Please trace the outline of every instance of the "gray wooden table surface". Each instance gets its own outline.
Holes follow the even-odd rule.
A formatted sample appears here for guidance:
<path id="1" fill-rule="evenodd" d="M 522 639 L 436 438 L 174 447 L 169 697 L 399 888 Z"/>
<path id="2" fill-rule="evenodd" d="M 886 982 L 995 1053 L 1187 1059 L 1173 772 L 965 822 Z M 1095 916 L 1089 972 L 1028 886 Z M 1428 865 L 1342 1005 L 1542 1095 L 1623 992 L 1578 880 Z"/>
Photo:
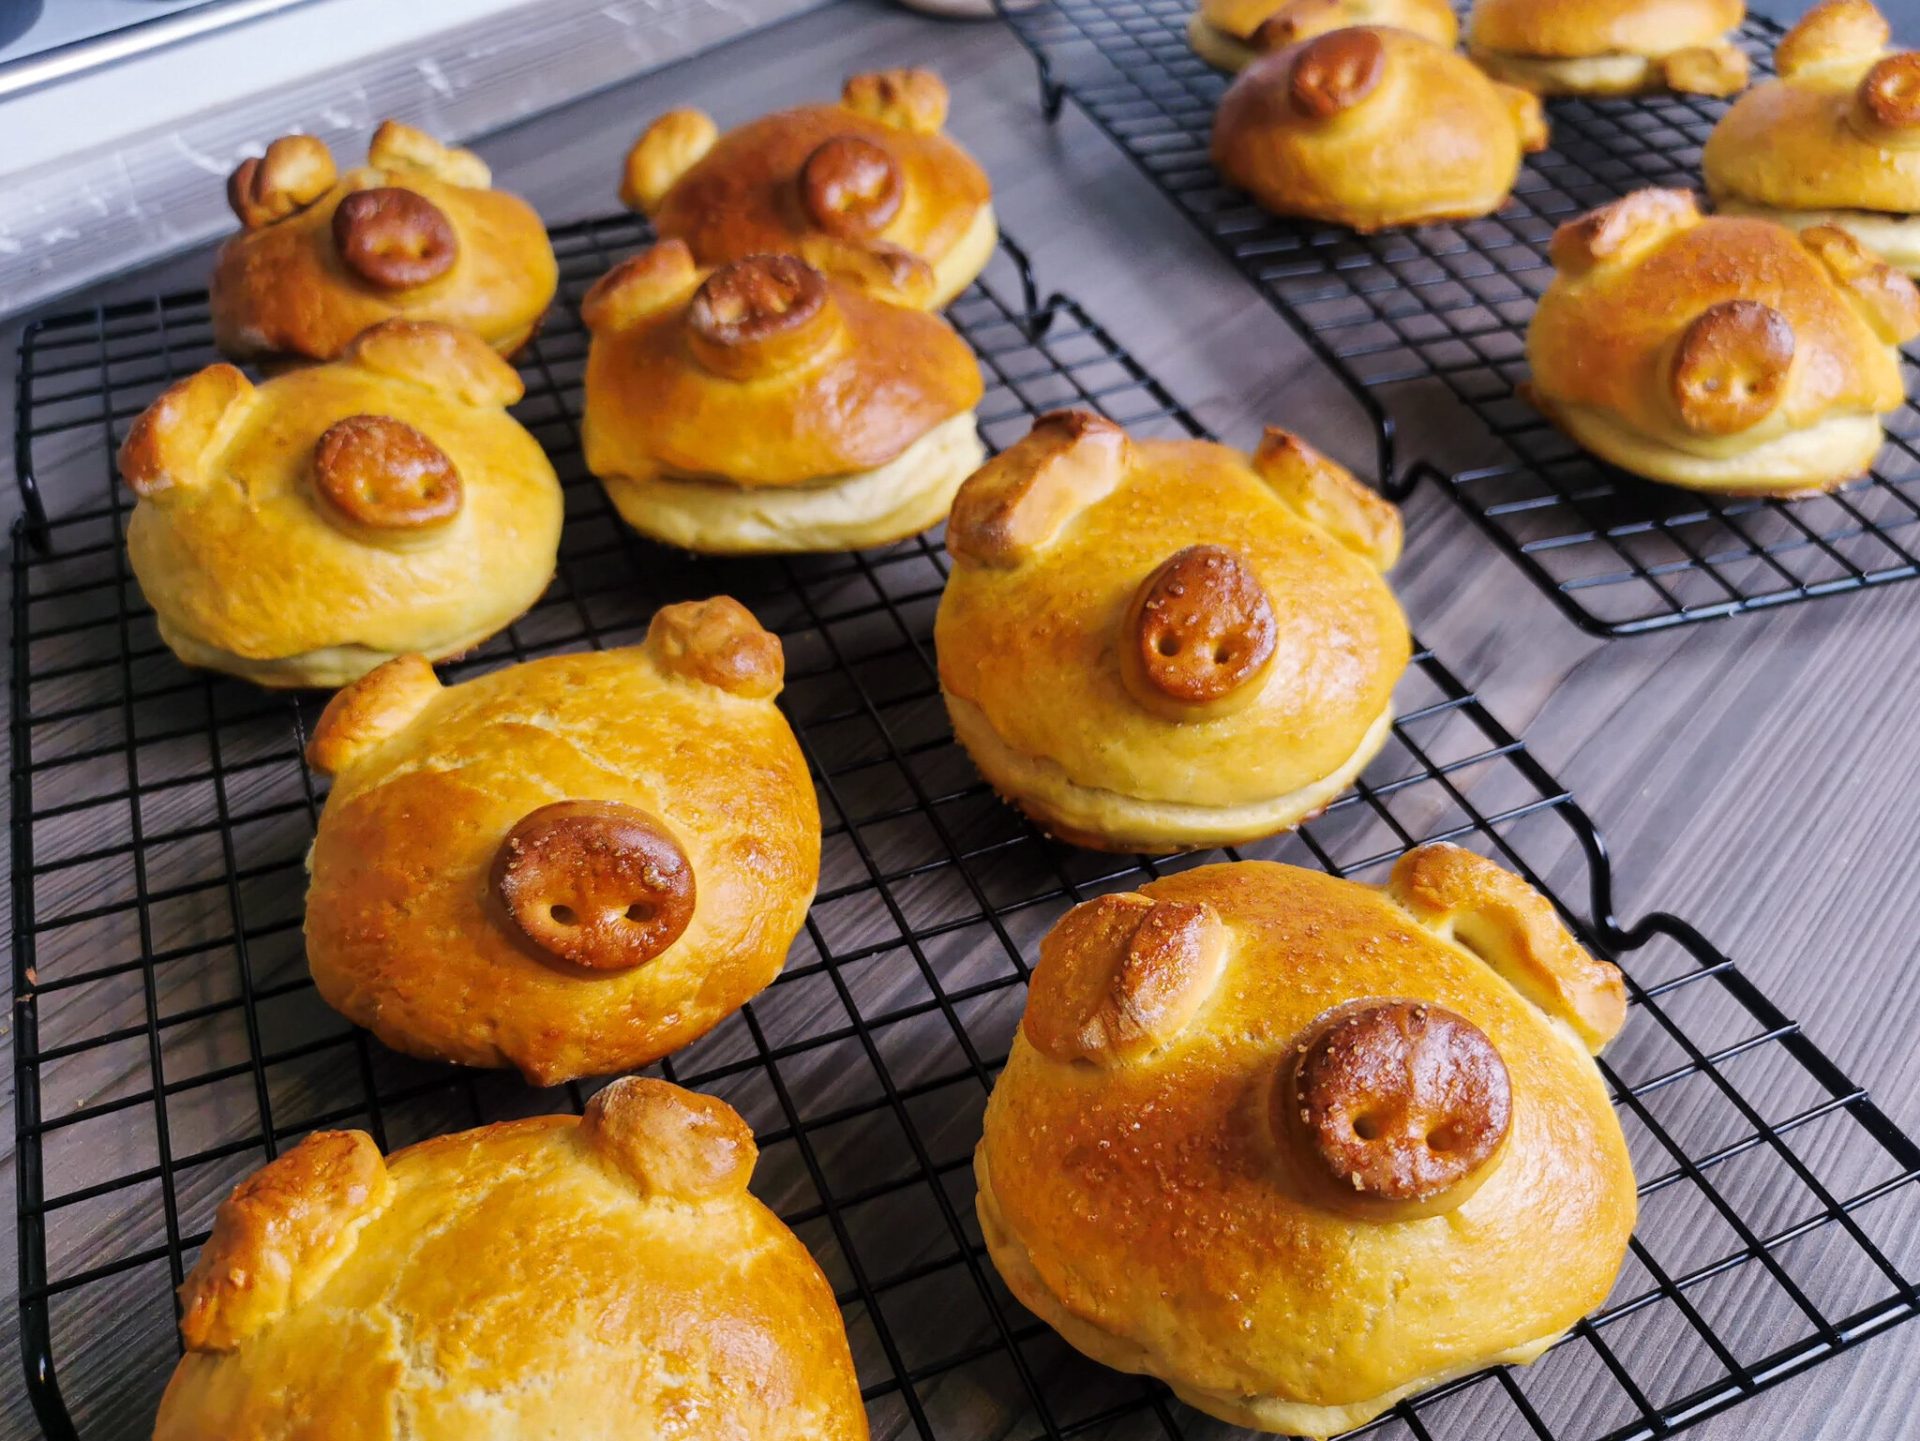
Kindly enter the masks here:
<path id="1" fill-rule="evenodd" d="M 1913 961 L 1920 920 L 1916 816 L 1920 814 L 1919 583 L 1609 644 L 1581 634 L 1433 487 L 1422 487 L 1407 504 L 1409 550 L 1395 582 L 1420 633 L 1569 787 L 1601 825 L 1613 849 L 1620 914 L 1675 910 L 1731 955 L 1909 1132 L 1920 1133 L 1920 968 Z M 729 123 L 776 105 L 829 94 L 850 69 L 913 62 L 938 66 L 955 92 L 951 128 L 990 169 L 1004 226 L 1032 252 L 1044 282 L 1068 288 L 1215 430 L 1244 443 L 1268 420 L 1301 427 L 1356 465 L 1370 458 L 1362 426 L 1342 388 L 1313 364 L 1287 327 L 1071 106 L 1057 128 L 1041 124 L 1027 55 L 996 26 L 940 23 L 852 0 L 514 129 L 479 146 L 502 184 L 528 197 L 554 223 L 611 211 L 618 157 L 641 123 L 668 105 L 698 101 Z M 1920 1434 L 1920 1326 L 1908 1326 L 1792 1381 L 1694 1431 L 1700 1438 L 1773 1437 L 1886 1441 Z M 11 1324 L 0 1361 L 0 1436 L 36 1434 L 20 1391 Z M 114 287 L 129 296 L 199 282 L 205 259 L 196 255 Z M 13 1248 L 3 1248 L 0 1287 L 12 1291 Z M 1442 418 L 1419 432 L 1444 446 L 1450 424 Z M 11 366 L 13 334 L 0 338 Z"/>

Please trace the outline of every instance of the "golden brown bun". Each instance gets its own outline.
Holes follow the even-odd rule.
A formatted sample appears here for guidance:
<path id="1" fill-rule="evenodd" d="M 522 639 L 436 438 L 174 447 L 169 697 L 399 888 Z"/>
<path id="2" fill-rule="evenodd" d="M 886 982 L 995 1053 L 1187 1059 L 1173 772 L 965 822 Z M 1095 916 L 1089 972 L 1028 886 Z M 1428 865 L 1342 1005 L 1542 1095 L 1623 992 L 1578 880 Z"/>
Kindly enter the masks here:
<path id="1" fill-rule="evenodd" d="M 1458 40 L 1458 20 L 1449 0 L 1203 0 L 1187 29 L 1196 52 L 1219 68 L 1238 72 L 1264 51 L 1299 42 L 1333 30 L 1360 25 L 1388 25 L 1410 31 L 1451 49 Z"/>
<path id="2" fill-rule="evenodd" d="M 363 1132 L 316 1132 L 241 1183 L 219 1209 L 212 1233 L 181 1290 L 185 1351 L 161 1402 L 154 1441 L 201 1441 L 211 1436 L 339 1441 L 470 1441 L 477 1437 L 567 1436 L 570 1441 L 629 1441 L 636 1437 L 821 1438 L 864 1441 L 869 1432 L 843 1325 L 826 1278 L 798 1239 L 745 1189 L 757 1154 L 748 1126 L 725 1104 L 654 1079 L 626 1078 L 597 1093 L 582 1117 L 546 1116 L 499 1123 L 413 1145 L 385 1159 Z"/>
<path id="3" fill-rule="evenodd" d="M 1606 1297 L 1624 1256 L 1637 1209 L 1629 1153 L 1600 1075 L 1573 1030 L 1586 1029 L 1596 1050 L 1621 1024 L 1624 989 L 1615 969 L 1586 957 L 1541 896 L 1481 858 L 1444 844 L 1410 852 L 1384 890 L 1267 862 L 1201 867 L 1077 907 L 1044 940 L 1020 1033 L 990 1100 L 976 1157 L 980 1217 L 990 1255 L 1016 1298 L 1097 1361 L 1166 1379 L 1186 1402 L 1235 1424 L 1320 1437 L 1360 1425 L 1404 1396 L 1493 1363 L 1530 1360 Z"/>
<path id="4" fill-rule="evenodd" d="M 1877 228 L 1848 226 L 1844 214 L 1827 217 L 1870 245 L 1920 208 L 1920 111 L 1908 94 L 1920 81 L 1920 54 L 1886 50 L 1887 24 L 1872 7 L 1856 0 L 1832 0 L 1812 12 L 1783 39 L 1777 54 L 1782 75 L 1752 88 L 1729 109 L 1707 141 L 1702 159 L 1708 193 L 1743 210 L 1884 212 Z M 1910 253 L 1888 258 L 1911 272 L 1920 269 L 1920 257 Z"/>
<path id="5" fill-rule="evenodd" d="M 540 446 L 504 409 L 523 394 L 515 371 L 470 333 L 424 322 L 388 321 L 363 332 L 336 362 L 294 370 L 256 386 L 230 365 L 218 364 L 170 387 L 134 424 L 119 454 L 119 472 L 138 496 L 128 526 L 128 555 L 166 643 L 182 660 L 273 686 L 343 685 L 399 653 L 418 651 L 436 659 L 463 654 L 532 606 L 553 575 L 562 517 L 562 490 Z"/>
<path id="6" fill-rule="evenodd" d="M 1661 90 L 1731 96 L 1747 84 L 1749 59 L 1729 38 L 1746 14 L 1743 0 L 1475 0 L 1468 30 L 1468 53 L 1492 76 L 1542 94 L 1622 95 Z"/>
<path id="7" fill-rule="evenodd" d="M 1399 555 L 1398 513 L 1296 437 L 1271 429 L 1255 457 L 1204 441 L 1131 440 L 1114 424 L 1084 412 L 1063 412 L 1039 420 L 1031 434 L 970 477 L 957 498 L 947 533 L 953 568 L 935 620 L 941 685 L 960 742 L 997 790 L 1060 839 L 1108 849 L 1167 851 L 1231 843 L 1282 830 L 1323 809 L 1375 754 L 1388 733 L 1392 692 L 1410 657 L 1405 618 L 1380 575 Z"/>
<path id="8" fill-rule="evenodd" d="M 996 237 L 986 176 L 967 153 L 941 133 L 950 97 L 940 78 L 924 70 L 892 70 L 849 77 L 840 103 L 800 107 L 759 118 L 722 135 L 703 112 L 682 109 L 662 116 L 643 133 L 628 155 L 621 191 L 623 203 L 650 216 L 661 238 L 685 240 L 699 265 L 710 266 L 760 253 L 795 252 L 818 264 L 838 250 L 905 250 L 931 265 L 936 283 L 918 302 L 943 307 L 973 280 L 991 257 Z"/>
<path id="9" fill-rule="evenodd" d="M 1539 102 L 1530 95 L 1489 80 L 1462 57 L 1408 31 L 1364 26 L 1338 31 L 1264 55 L 1240 74 L 1223 98 L 1212 129 L 1212 157 L 1221 174 L 1275 214 L 1304 216 L 1366 230 L 1488 215 L 1505 203 L 1517 178 L 1523 153 L 1544 147 L 1547 133 Z"/>
<path id="10" fill-rule="evenodd" d="M 642 646 L 527 661 L 445 689 L 417 656 L 398 659 L 334 698 L 308 750 L 314 768 L 336 775 L 311 854 L 305 931 L 315 984 L 328 1003 L 400 1051 L 477 1066 L 516 1066 L 537 1085 L 639 1067 L 701 1036 L 767 985 L 780 969 L 817 884 L 820 821 L 806 765 L 774 698 L 781 686 L 781 647 L 738 603 L 722 598 L 660 610 Z M 546 827 L 560 801 L 586 816 Z"/>
<path id="11" fill-rule="evenodd" d="M 706 551 L 841 549 L 899 539 L 941 519 L 953 491 L 981 457 L 970 414 L 983 392 L 979 367 L 970 349 L 940 317 L 896 302 L 927 277 L 918 262 L 859 286 L 790 256 L 753 256 L 705 272 L 695 267 L 686 243 L 673 239 L 633 256 L 595 284 L 581 310 L 593 337 L 586 370 L 585 458 L 631 524 L 657 538 Z"/>
<path id="12" fill-rule="evenodd" d="M 373 136 L 366 165 L 337 178 L 323 142 L 297 135 L 276 141 L 262 161 L 247 161 L 230 181 L 229 198 L 245 227 L 220 247 L 210 287 L 215 340 L 222 352 L 237 359 L 333 358 L 362 330 L 386 318 L 431 320 L 467 328 L 507 355 L 529 340 L 556 291 L 557 265 L 543 223 L 529 205 L 491 188 L 488 167 L 469 151 L 446 148 L 418 130 L 387 120 Z M 367 196 L 391 189 L 413 198 L 348 223 L 335 212 L 368 203 Z M 398 261 L 430 240 L 440 263 L 409 268 Z"/>
<path id="13" fill-rule="evenodd" d="M 1723 40 L 1745 20 L 1745 0 L 1475 0 L 1468 22 L 1470 47 L 1530 57 L 1584 58 L 1621 54 L 1663 56 L 1688 47 L 1712 45 Z"/>
<path id="14" fill-rule="evenodd" d="M 1878 414 L 1897 409 L 1904 397 L 1897 345 L 1920 333 L 1920 297 L 1913 284 L 1838 230 L 1816 227 L 1799 235 L 1763 219 L 1702 217 L 1688 192 L 1641 191 L 1560 229 L 1551 248 L 1558 274 L 1540 301 L 1528 335 L 1532 398 L 1545 414 L 1594 453 L 1642 476 L 1698 489 L 1747 494 L 1791 494 L 1830 488 L 1865 471 L 1881 442 Z"/>

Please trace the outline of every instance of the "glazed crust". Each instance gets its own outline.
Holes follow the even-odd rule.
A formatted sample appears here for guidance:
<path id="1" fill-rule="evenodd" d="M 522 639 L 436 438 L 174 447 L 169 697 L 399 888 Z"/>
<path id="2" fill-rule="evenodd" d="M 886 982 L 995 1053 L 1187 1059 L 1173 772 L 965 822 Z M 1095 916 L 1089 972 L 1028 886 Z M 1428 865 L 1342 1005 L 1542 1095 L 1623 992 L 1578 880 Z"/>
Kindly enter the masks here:
<path id="1" fill-rule="evenodd" d="M 643 646 L 535 660 L 442 690 L 410 660 L 393 663 L 337 697 L 316 731 L 309 760 L 338 772 L 311 852 L 305 935 L 315 983 L 328 1003 L 399 1050 L 475 1066 L 516 1066 L 537 1085 L 639 1067 L 701 1036 L 764 987 L 780 969 L 818 881 L 819 823 L 813 788 L 793 734 L 774 702 L 780 677 L 778 644 L 737 603 L 724 599 L 663 609 Z M 561 800 L 613 803 L 639 810 L 685 857 L 693 913 L 671 942 L 639 964 L 603 969 L 572 965 L 525 940 L 492 884 L 502 845 L 530 813 Z"/>
<path id="2" fill-rule="evenodd" d="M 1266 54 L 1242 72 L 1221 101 L 1212 132 L 1212 159 L 1223 175 L 1273 213 L 1309 217 L 1367 230 L 1490 214 L 1505 203 L 1519 174 L 1522 154 L 1545 145 L 1546 129 L 1537 100 L 1488 79 L 1463 57 L 1416 35 L 1389 27 L 1343 30 Z M 1381 57 L 1369 69 L 1371 83 L 1330 92 L 1357 50 L 1364 44 Z"/>
<path id="3" fill-rule="evenodd" d="M 673 112 L 642 136 L 630 157 L 622 201 L 650 215 L 661 238 L 685 240 L 699 265 L 710 266 L 758 253 L 795 252 L 814 258 L 813 242 L 838 238 L 808 211 L 803 174 L 814 151 L 830 141 L 857 140 L 875 148 L 892 162 L 900 199 L 885 222 L 854 237 L 857 243 L 904 249 L 932 265 L 939 282 L 925 303 L 942 307 L 976 277 L 992 252 L 990 190 L 986 176 L 966 152 L 940 132 L 948 104 L 945 86 L 925 71 L 889 71 L 849 78 L 841 103 L 805 106 L 761 117 L 720 135 L 699 111 Z"/>
<path id="4" fill-rule="evenodd" d="M 1416 33 L 1450 49 L 1458 40 L 1458 20 L 1449 0 L 1202 0 L 1188 31 L 1202 57 L 1225 69 L 1240 70 L 1259 52 L 1302 41 L 1338 29 L 1361 25 L 1390 25 Z"/>
<path id="5" fill-rule="evenodd" d="M 1878 415 L 1900 405 L 1904 393 L 1896 345 L 1920 331 L 1912 284 L 1835 230 L 1817 228 L 1800 235 L 1762 219 L 1702 216 L 1685 192 L 1639 192 L 1560 230 L 1552 245 L 1558 275 L 1541 300 L 1527 337 L 1534 398 L 1543 411 L 1605 458 L 1653 479 L 1711 489 L 1772 493 L 1829 487 L 1858 473 L 1871 458 Z M 1798 443 L 1818 431 L 1826 436 L 1817 446 Z M 1853 435 L 1867 426 L 1865 455 Z"/>
<path id="6" fill-rule="evenodd" d="M 1475 0 L 1468 26 L 1469 47 L 1529 57 L 1580 58 L 1627 54 L 1660 57 L 1691 47 L 1708 46 L 1724 40 L 1745 19 L 1745 0 Z"/>
<path id="7" fill-rule="evenodd" d="M 167 643 L 190 664 L 209 665 L 277 686 L 342 685 L 396 654 L 417 650 L 433 658 L 459 654 L 505 626 L 533 604 L 553 574 L 562 516 L 561 487 L 539 444 L 504 409 L 522 393 L 517 374 L 474 336 L 437 325 L 394 320 L 364 332 L 338 361 L 288 372 L 256 387 L 231 366 L 217 365 L 171 387 L 135 422 L 119 455 L 120 473 L 139 497 L 128 525 L 128 556 Z M 365 526 L 324 496 L 314 474 L 324 436 L 353 417 L 381 417 L 398 424 L 457 474 L 457 509 L 425 526 Z M 380 478 L 379 454 L 366 452 L 361 481 Z"/>
<path id="8" fill-rule="evenodd" d="M 1778 48 L 1782 74 L 1743 93 L 1715 127 L 1702 153 L 1706 189 L 1716 198 L 1787 211 L 1858 210 L 1905 216 L 1920 210 L 1920 117 L 1883 102 L 1890 85 L 1898 66 L 1920 66 L 1920 55 L 1900 59 L 1885 50 L 1886 24 L 1871 7 L 1843 4 L 1820 6 L 1791 31 Z"/>
<path id="9" fill-rule="evenodd" d="M 869 1431 L 842 1323 L 826 1278 L 797 1238 L 745 1190 L 756 1152 L 744 1122 L 724 1104 L 651 1079 L 624 1079 L 595 1095 L 584 1118 L 553 1116 L 506 1122 L 417 1144 L 384 1160 L 363 1133 L 316 1133 L 248 1179 L 221 1208 L 211 1237 L 182 1290 L 187 1348 L 162 1399 L 154 1441 L 196 1441 L 212 1434 L 280 1441 L 384 1441 L 398 1432 L 420 1441 L 466 1441 L 480 1435 L 564 1435 L 582 1440 L 815 1437 L 863 1441 Z M 219 1318 L 213 1339 L 195 1321 Z"/>
<path id="10" fill-rule="evenodd" d="M 937 614 L 935 635 L 942 687 L 963 740 L 997 786 L 1049 829 L 1082 843 L 1174 849 L 1266 834 L 1296 822 L 1331 799 L 1315 790 L 1327 778 L 1356 771 L 1384 741 L 1392 693 L 1409 659 L 1405 618 L 1372 562 L 1299 513 L 1239 451 L 1199 441 L 1130 440 L 1113 424 L 1083 412 L 1044 417 L 1029 436 L 990 463 L 962 486 L 947 533 L 954 566 Z M 1260 588 L 1272 610 L 1273 647 L 1262 672 L 1224 707 L 1145 703 L 1127 679 L 1117 656 L 1131 600 L 1170 556 L 1196 545 L 1227 548 Z M 1108 799 L 1105 822 L 1096 807 L 1065 814 L 1025 772 L 1037 771 Z M 1173 808 L 1158 821 L 1139 815 L 1135 803 Z M 1306 792 L 1290 815 L 1264 806 Z"/>
<path id="11" fill-rule="evenodd" d="M 595 285 L 582 308 L 592 339 L 586 374 L 584 441 L 588 468 L 606 480 L 694 479 L 750 488 L 803 487 L 876 469 L 895 459 L 939 425 L 973 409 L 984 389 L 973 352 L 943 320 L 816 271 L 791 257 L 760 257 L 712 271 L 696 269 L 685 243 L 670 240 L 627 261 Z M 791 267 L 818 299 L 814 314 L 760 340 L 715 344 L 698 324 L 713 289 L 748 267 Z"/>
<path id="12" fill-rule="evenodd" d="M 222 352 L 237 359 L 333 358 L 362 330 L 389 317 L 436 321 L 469 329 L 502 353 L 512 353 L 531 336 L 557 289 L 557 266 L 542 220 L 524 201 L 490 188 L 487 168 L 468 152 L 447 149 L 419 132 L 389 121 L 375 134 L 367 165 L 347 172 L 316 197 L 267 222 L 262 214 L 225 242 L 217 255 L 210 290 L 215 340 Z M 374 284 L 345 264 L 335 237 L 335 213 L 347 196 L 385 188 L 399 188 L 425 201 L 451 229 L 457 251 L 448 269 L 423 284 L 395 290 Z"/>
<path id="13" fill-rule="evenodd" d="M 1142 888 L 1154 907 L 1207 907 L 1228 929 L 1227 953 L 1205 996 L 1156 1031 L 1154 1045 L 1092 1066 L 1049 1057 L 1033 1038 L 1064 974 L 1043 946 L 1022 1029 L 990 1101 L 976 1161 L 982 1223 L 991 1256 L 1015 1294 L 1079 1346 L 1109 1363 L 1167 1378 L 1186 1401 L 1223 1418 L 1276 1431 L 1324 1436 L 1364 1422 L 1403 1395 L 1489 1363 L 1530 1359 L 1607 1296 L 1622 1260 L 1637 1210 L 1629 1155 L 1598 1070 L 1557 1019 L 1539 1010 L 1482 959 L 1422 926 L 1380 890 L 1289 867 L 1245 862 L 1185 871 Z M 1368 998 L 1396 998 L 1447 1010 L 1485 1035 L 1505 1066 L 1512 1103 L 1506 1138 L 1466 1195 L 1445 1215 L 1365 1217 L 1309 1198 L 1302 1155 L 1271 1113 L 1276 1077 L 1331 1011 Z"/>

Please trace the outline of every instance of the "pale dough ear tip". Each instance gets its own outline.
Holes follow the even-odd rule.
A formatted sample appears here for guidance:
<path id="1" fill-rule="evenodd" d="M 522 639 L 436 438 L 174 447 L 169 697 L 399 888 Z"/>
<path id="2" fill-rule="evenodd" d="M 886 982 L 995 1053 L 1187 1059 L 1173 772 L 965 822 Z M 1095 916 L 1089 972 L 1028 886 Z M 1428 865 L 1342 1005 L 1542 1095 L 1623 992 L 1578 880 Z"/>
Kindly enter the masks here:
<path id="1" fill-rule="evenodd" d="M 1207 903 L 1160 901 L 1138 892 L 1099 896 L 1068 911 L 1043 940 L 1021 1028 L 1030 1045 L 1054 1060 L 1116 1065 L 1135 1060 L 1174 1039 L 1199 1010 L 1219 979 L 1230 936 L 1218 912 Z"/>
<path id="2" fill-rule="evenodd" d="M 702 601 L 681 602 L 661 608 L 650 623 L 644 647 L 663 671 L 749 699 L 770 699 L 778 694 L 784 682 L 784 650 L 778 637 L 764 628 L 748 608 L 731 597 L 721 595 Z"/>
<path id="3" fill-rule="evenodd" d="M 177 487 L 190 487 L 201 479 L 209 450 L 220 437 L 238 408 L 250 401 L 256 391 L 252 383 L 235 365 L 219 362 L 171 385 L 135 420 L 117 454 L 116 463 L 123 480 L 141 498 L 156 498 Z"/>
<path id="4" fill-rule="evenodd" d="M 638 213 L 652 214 L 670 189 L 711 150 L 718 138 L 718 128 L 709 116 L 698 109 L 682 108 L 666 112 L 654 120 L 630 147 L 625 160 L 620 190 L 620 202 Z"/>
<path id="5" fill-rule="evenodd" d="M 310 767 L 324 775 L 336 775 L 409 726 L 444 688 L 429 662 L 419 654 L 407 654 L 392 658 L 335 694 L 324 708 L 305 753 Z"/>
<path id="6" fill-rule="evenodd" d="M 1606 261 L 1622 261 L 1664 236 L 1690 227 L 1702 220 L 1697 198 L 1691 190 L 1650 188 L 1631 193 L 1562 226 L 1554 233 L 1550 248 L 1551 259 L 1560 271 L 1577 274 Z"/>
<path id="7" fill-rule="evenodd" d="M 362 1226 L 384 1208 L 392 1193 L 392 1181 L 378 1148 L 369 1136 L 357 1131 L 316 1132 L 239 1183 L 219 1207 L 212 1233 L 180 1289 L 182 1338 L 190 1352 L 228 1352 L 284 1314 L 302 1293 L 318 1286 L 352 1253 Z"/>
<path id="8" fill-rule="evenodd" d="M 751 1128 L 733 1109 L 720 1100 L 652 1078 L 629 1077 L 610 1084 L 591 1099 L 581 1120 L 581 1134 L 587 1145 L 646 1194 L 695 1203 L 744 1194 L 758 1156 Z"/>
<path id="9" fill-rule="evenodd" d="M 1051 412 L 1037 419 L 1028 435 L 977 470 L 959 489 L 948 523 L 947 547 L 957 561 L 999 568 L 1016 566 L 1044 547 L 1080 512 L 1112 492 L 1131 464 L 1132 448 L 1126 432 L 1111 420 L 1084 409 Z"/>
<path id="10" fill-rule="evenodd" d="M 393 378 L 410 380 L 452 394 L 473 405 L 507 406 L 518 401 L 524 395 L 524 384 L 515 368 L 470 330 L 440 322 L 390 318 L 361 330 L 342 353 L 341 360 Z"/>
<path id="11" fill-rule="evenodd" d="M 1269 426 L 1252 457 L 1252 468 L 1283 504 L 1385 573 L 1399 561 L 1403 543 L 1403 524 L 1399 508 L 1294 432 Z"/>
<path id="12" fill-rule="evenodd" d="M 1588 1048 L 1598 1054 L 1624 1024 L 1627 998 L 1624 979 L 1618 968 L 1589 954 L 1568 929 L 1551 903 L 1520 876 L 1468 849 L 1437 842 L 1408 851 L 1395 866 L 1385 891 L 1421 926 L 1477 955 L 1542 1012 L 1568 1025 Z"/>

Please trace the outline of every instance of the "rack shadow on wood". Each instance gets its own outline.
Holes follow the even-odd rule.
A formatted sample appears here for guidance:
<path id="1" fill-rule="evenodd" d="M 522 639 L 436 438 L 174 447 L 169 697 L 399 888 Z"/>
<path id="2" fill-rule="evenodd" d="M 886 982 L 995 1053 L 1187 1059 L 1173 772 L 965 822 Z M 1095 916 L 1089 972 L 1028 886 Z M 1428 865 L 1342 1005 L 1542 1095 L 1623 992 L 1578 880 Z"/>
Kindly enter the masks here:
<path id="1" fill-rule="evenodd" d="M 144 1437 L 175 1352 L 173 1290 L 233 1182 L 315 1126 L 363 1126 L 388 1148 L 477 1122 L 583 1104 L 588 1087 L 532 1093 L 515 1078 L 432 1066 L 389 1053 L 320 1005 L 306 977 L 300 932 L 304 856 L 323 796 L 300 755 L 322 697 L 274 695 L 179 666 L 162 647 L 123 557 L 127 498 L 111 484 L 111 453 L 133 416 L 169 381 L 213 359 L 204 295 L 178 295 L 42 322 L 24 339 L 19 423 L 22 477 L 59 502 L 41 551 L 14 532 L 12 661 L 14 977 L 24 1347 L 31 1395 L 49 1437 Z M 761 1137 L 756 1189 L 814 1249 L 845 1309 L 876 1436 L 1056 1438 L 1222 1435 L 1156 1386 L 1084 1362 L 1014 1303 L 991 1272 L 974 1222 L 969 1161 L 985 1097 L 1017 1023 L 1036 940 L 1073 901 L 1191 863 L 1104 857 L 1049 844 L 993 797 L 953 744 L 936 688 L 929 631 L 946 564 L 936 535 L 851 556 L 716 563 L 652 547 L 622 526 L 580 462 L 581 291 L 646 232 L 625 217 L 556 231 L 565 296 L 524 365 L 529 395 L 517 411 L 557 461 L 569 503 L 558 578 L 537 609 L 454 673 L 566 648 L 634 642 L 658 603 L 728 590 L 784 636 L 790 672 L 784 703 L 816 773 L 825 827 L 822 889 L 783 976 L 740 1014 L 657 1070 L 735 1104 Z M 1375 880 L 1416 841 L 1447 837 L 1497 857 L 1549 891 L 1595 950 L 1629 959 L 1635 1015 L 1606 1065 L 1643 1183 L 1643 1225 L 1608 1306 L 1534 1367 L 1467 1378 L 1397 1411 L 1372 1434 L 1429 1438 L 1650 1436 L 1730 1403 L 1914 1313 L 1920 1256 L 1920 1151 L 1720 954 L 1673 917 L 1617 923 L 1604 849 L 1578 805 L 1437 659 L 1421 651 L 1402 688 L 1393 740 L 1356 790 L 1301 832 L 1247 852 Z M 1143 434 L 1197 435 L 1195 419 L 1071 299 L 1036 307 L 1005 258 L 952 311 L 989 377 L 981 427 L 995 446 L 1017 439 L 1038 412 L 1090 404 Z"/>
<path id="2" fill-rule="evenodd" d="M 1490 219 L 1371 235 L 1269 216 L 1220 179 L 1207 157 L 1212 115 L 1229 80 L 1193 53 L 1184 35 L 1192 0 L 1052 0 L 1007 16 L 1041 66 L 1043 107 L 1052 116 L 1070 95 L 1241 271 L 1349 387 L 1377 429 L 1379 474 L 1389 495 L 1405 495 L 1421 474 L 1432 474 L 1472 518 L 1583 628 L 1601 635 L 1631 634 L 1915 578 L 1920 568 L 1920 411 L 1910 402 L 1889 423 L 1890 438 L 1872 475 L 1833 495 L 1792 502 L 1699 495 L 1642 481 L 1585 455 L 1519 397 L 1525 326 L 1552 272 L 1545 247 L 1558 224 L 1629 191 L 1651 185 L 1697 188 L 1700 148 L 1726 102 L 1679 96 L 1550 104 L 1553 147 L 1529 160 L 1511 203 Z M 1392 391 L 1410 385 L 1438 391 L 1479 419 L 1498 451 L 1495 462 L 1447 476 L 1433 467 L 1396 468 Z M 1779 28 L 1755 18 L 1741 32 L 1759 74 L 1768 74 Z"/>

